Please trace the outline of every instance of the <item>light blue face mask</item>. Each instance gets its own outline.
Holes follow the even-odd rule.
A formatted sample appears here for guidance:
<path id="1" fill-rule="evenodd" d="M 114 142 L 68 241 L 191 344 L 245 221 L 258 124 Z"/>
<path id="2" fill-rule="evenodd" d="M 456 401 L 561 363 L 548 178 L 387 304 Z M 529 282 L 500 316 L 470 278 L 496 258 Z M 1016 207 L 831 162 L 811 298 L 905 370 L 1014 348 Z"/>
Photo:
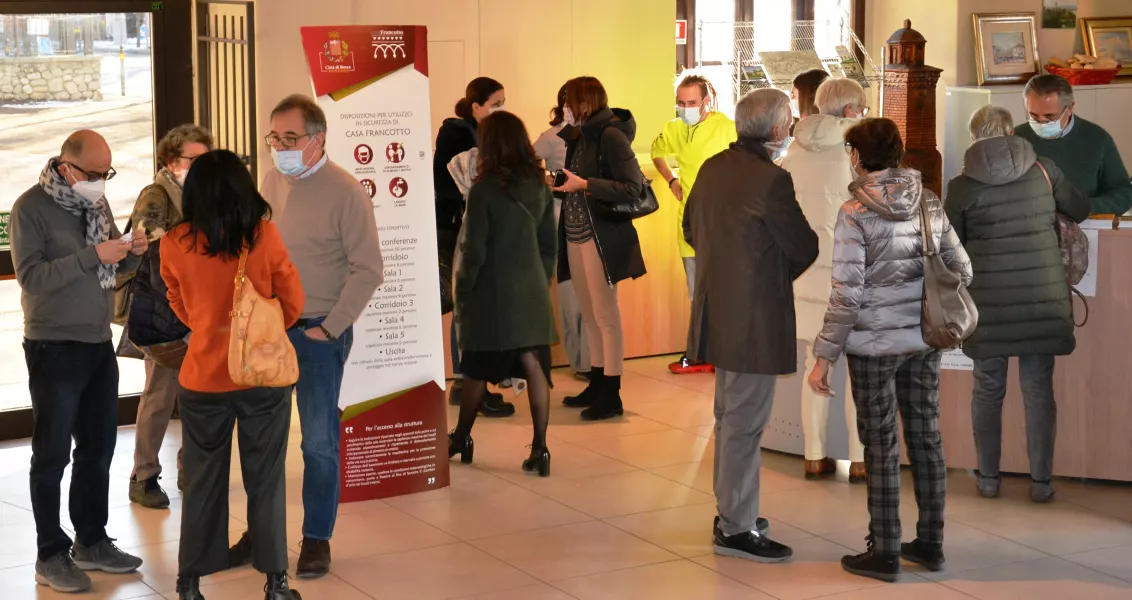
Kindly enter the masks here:
<path id="1" fill-rule="evenodd" d="M 677 107 L 677 115 L 684 123 L 690 127 L 698 124 L 701 120 L 701 107 Z"/>
<path id="2" fill-rule="evenodd" d="M 1063 129 L 1061 122 L 1061 117 L 1064 113 L 1056 119 L 1048 122 L 1039 122 L 1031 118 L 1028 121 L 1030 126 L 1035 133 L 1042 138 L 1047 139 L 1056 139 L 1062 135 Z"/>
<path id="3" fill-rule="evenodd" d="M 271 152 L 273 161 L 276 167 L 282 174 L 293 177 L 302 174 L 307 168 L 303 159 L 303 150 L 277 150 L 272 147 Z"/>

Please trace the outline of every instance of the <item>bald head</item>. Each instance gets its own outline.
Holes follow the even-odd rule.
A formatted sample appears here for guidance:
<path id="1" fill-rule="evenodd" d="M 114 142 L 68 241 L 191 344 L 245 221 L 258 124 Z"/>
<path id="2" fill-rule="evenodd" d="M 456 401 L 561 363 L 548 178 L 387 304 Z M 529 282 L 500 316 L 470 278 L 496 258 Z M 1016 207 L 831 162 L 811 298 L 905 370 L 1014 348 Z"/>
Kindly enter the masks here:
<path id="1" fill-rule="evenodd" d="M 99 134 L 91 130 L 79 130 L 70 135 L 63 144 L 60 153 L 61 173 L 65 175 L 71 184 L 78 180 L 89 178 L 91 174 L 105 174 L 111 171 L 112 158 L 111 151 L 105 139 Z"/>

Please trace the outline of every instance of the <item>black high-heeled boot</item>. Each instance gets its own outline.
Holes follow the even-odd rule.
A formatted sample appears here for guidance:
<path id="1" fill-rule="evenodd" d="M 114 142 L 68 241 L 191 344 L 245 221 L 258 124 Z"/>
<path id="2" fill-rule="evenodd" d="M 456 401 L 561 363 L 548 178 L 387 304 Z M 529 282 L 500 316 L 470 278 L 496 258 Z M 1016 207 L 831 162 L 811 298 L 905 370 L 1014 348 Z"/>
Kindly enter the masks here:
<path id="1" fill-rule="evenodd" d="M 287 573 L 282 573 L 267 574 L 267 582 L 265 586 L 265 600 L 303 600 L 298 591 L 291 589 L 289 586 Z"/>
<path id="2" fill-rule="evenodd" d="M 564 399 L 563 404 L 568 407 L 575 408 L 583 408 L 591 406 L 598 400 L 605 379 L 603 367 L 591 367 L 589 382 L 587 386 L 583 392 L 576 396 L 569 396 Z"/>
<path id="3" fill-rule="evenodd" d="M 474 443 L 470 435 L 458 437 L 454 431 L 449 434 L 448 456 L 450 458 L 460 453 L 462 463 L 467 464 L 471 464 L 473 460 L 474 448 Z"/>
<path id="4" fill-rule="evenodd" d="M 177 585 L 177 591 L 179 600 L 205 600 L 199 589 L 200 577 L 188 577 L 178 576 Z"/>
<path id="5" fill-rule="evenodd" d="M 522 470 L 526 472 L 538 472 L 539 476 L 544 477 L 549 477 L 551 457 L 548 449 L 544 447 L 536 449 L 532 446 L 531 456 L 522 463 Z"/>
<path id="6" fill-rule="evenodd" d="M 590 407 L 582 411 L 581 418 L 587 421 L 596 421 L 610 419 L 624 414 L 623 404 L 619 394 L 621 383 L 621 376 L 603 376 L 603 381 L 596 399 Z"/>

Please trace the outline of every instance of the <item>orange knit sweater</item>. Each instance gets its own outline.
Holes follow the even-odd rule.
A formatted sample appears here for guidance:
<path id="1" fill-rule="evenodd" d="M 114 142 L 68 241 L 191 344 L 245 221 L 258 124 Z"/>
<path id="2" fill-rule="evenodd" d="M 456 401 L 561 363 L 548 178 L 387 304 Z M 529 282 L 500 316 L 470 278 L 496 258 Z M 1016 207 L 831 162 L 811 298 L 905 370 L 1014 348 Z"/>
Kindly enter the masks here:
<path id="1" fill-rule="evenodd" d="M 180 372 L 179 382 L 187 390 L 206 393 L 218 393 L 245 389 L 233 382 L 228 371 L 228 354 L 234 283 L 239 260 L 206 255 L 203 250 L 207 242 L 199 235 L 194 249 L 192 239 L 185 238 L 189 224 L 182 224 L 167 233 L 161 241 L 161 273 L 168 287 L 168 296 L 172 309 L 191 332 L 188 351 Z M 260 295 L 280 299 L 288 327 L 296 322 L 303 310 L 304 296 L 298 272 L 290 260 L 278 230 L 274 224 L 266 221 L 261 226 L 256 245 L 249 253 L 246 268 L 246 277 Z"/>

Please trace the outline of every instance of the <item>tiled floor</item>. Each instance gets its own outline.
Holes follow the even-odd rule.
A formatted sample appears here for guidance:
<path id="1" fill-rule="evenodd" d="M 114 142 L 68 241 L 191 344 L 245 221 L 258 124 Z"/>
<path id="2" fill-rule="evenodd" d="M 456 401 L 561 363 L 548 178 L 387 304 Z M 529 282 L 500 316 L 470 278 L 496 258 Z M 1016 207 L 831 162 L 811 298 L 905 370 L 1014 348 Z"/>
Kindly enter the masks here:
<path id="1" fill-rule="evenodd" d="M 979 499 L 969 474 L 953 472 L 950 479 L 946 550 L 950 566 L 940 574 L 907 566 L 899 584 L 889 585 L 843 573 L 837 562 L 843 554 L 862 547 L 867 524 L 864 488 L 834 481 L 815 483 L 802 480 L 800 459 L 767 453 L 763 473 L 763 513 L 772 519 L 773 537 L 795 547 L 795 560 L 783 565 L 761 565 L 712 555 L 709 539 L 714 507 L 711 491 L 711 376 L 668 376 L 663 358 L 631 362 L 624 383 L 627 414 L 623 420 L 580 425 L 575 411 L 557 407 L 552 412 L 553 477 L 543 480 L 518 471 L 530 438 L 527 409 L 505 422 L 481 420 L 474 431 L 477 453 L 474 467 L 452 463 L 452 487 L 419 495 L 343 506 L 333 547 L 335 561 L 332 574 L 320 581 L 295 583 L 308 600 L 402 599 L 559 600 L 567 599 L 744 600 L 831 598 L 842 600 L 1078 599 L 1087 600 L 1132 599 L 1132 487 L 1059 482 L 1060 501 L 1043 507 L 1028 502 L 1024 480 L 1008 480 L 1000 500 Z M 92 599 L 173 598 L 180 520 L 179 498 L 167 512 L 130 507 L 126 483 L 132 462 L 133 431 L 121 429 L 111 492 L 111 534 L 147 561 L 137 576 L 96 576 Z M 57 598 L 32 582 L 35 540 L 27 488 L 27 443 L 0 445 L 0 599 Z M 202 590 L 209 600 L 242 600 L 262 598 L 262 578 L 247 568 L 208 578 Z M 289 530 L 293 559 L 297 554 L 301 517 L 299 436 L 296 418 L 288 459 Z M 232 536 L 240 534 L 245 504 L 238 468 L 232 472 Z M 162 454 L 167 464 L 174 464 L 179 432 L 175 423 Z M 906 484 L 903 510 L 908 536 L 914 529 L 914 504 Z M 555 398 L 580 390 L 581 384 L 558 376 Z"/>

